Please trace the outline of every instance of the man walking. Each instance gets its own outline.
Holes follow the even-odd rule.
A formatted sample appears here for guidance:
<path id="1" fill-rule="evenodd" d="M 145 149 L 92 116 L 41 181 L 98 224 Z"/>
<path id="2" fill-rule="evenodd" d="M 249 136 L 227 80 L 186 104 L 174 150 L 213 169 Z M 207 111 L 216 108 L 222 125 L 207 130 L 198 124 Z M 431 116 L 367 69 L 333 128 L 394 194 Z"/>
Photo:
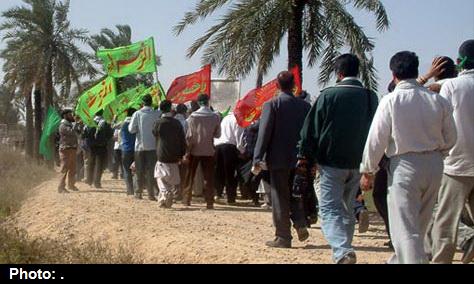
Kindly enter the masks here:
<path id="1" fill-rule="evenodd" d="M 457 78 L 445 82 L 441 90 L 441 95 L 449 101 L 454 108 L 454 117 L 458 138 L 456 143 L 445 160 L 444 165 L 444 174 L 438 198 L 438 207 L 434 219 L 432 234 L 433 245 L 432 250 L 433 263 L 444 264 L 451 264 L 455 255 L 458 227 L 463 210 L 467 202 L 468 211 L 474 212 L 474 97 L 474 40 L 470 40 L 463 43 L 459 51 L 458 64 L 462 71 Z"/>
<path id="2" fill-rule="evenodd" d="M 183 199 L 184 206 L 191 206 L 192 191 L 197 169 L 201 163 L 202 173 L 204 180 L 204 195 L 207 205 L 207 209 L 214 209 L 214 157 L 215 153 L 214 142 L 214 138 L 218 138 L 221 136 L 220 117 L 209 108 L 209 95 L 203 94 L 198 97 L 199 110 L 192 113 L 188 119 L 188 129 L 186 137 L 187 145 L 187 151 L 186 160 L 189 165 L 185 184 L 185 191 Z"/>
<path id="3" fill-rule="evenodd" d="M 135 109 L 131 108 L 127 110 L 127 117 L 123 124 L 120 132 L 121 138 L 122 158 L 122 162 L 124 178 L 126 184 L 127 190 L 127 196 L 133 196 L 135 192 L 134 190 L 133 177 L 131 170 L 131 166 L 134 161 L 135 147 L 136 135 L 129 132 L 129 127 L 131 120 L 131 118 L 136 111 Z"/>
<path id="4" fill-rule="evenodd" d="M 95 123 L 98 124 L 96 128 L 87 127 L 86 132 L 86 136 L 88 137 L 90 149 L 90 156 L 88 160 L 87 173 L 87 182 L 91 187 L 94 183 L 94 187 L 98 189 L 102 188 L 101 181 L 102 175 L 106 165 L 107 161 L 107 146 L 113 135 L 113 131 L 111 127 L 105 120 L 102 116 L 104 111 L 100 110 L 96 115 L 94 119 Z"/>
<path id="5" fill-rule="evenodd" d="M 336 58 L 335 67 L 338 83 L 334 86 L 324 90 L 311 110 L 302 131 L 302 139 L 300 143 L 300 164 L 318 164 L 321 178 L 319 202 L 323 233 L 333 250 L 333 261 L 338 264 L 354 264 L 358 261 L 352 244 L 355 227 L 354 204 L 359 187 L 360 176 L 358 168 L 361 162 L 365 143 L 372 120 L 378 105 L 378 99 L 375 93 L 365 88 L 358 78 L 360 63 L 359 59 L 354 54 L 346 54 Z"/>
<path id="6" fill-rule="evenodd" d="M 390 65 L 396 85 L 395 91 L 382 99 L 370 130 L 360 170 L 363 175 L 361 182 L 362 189 L 366 191 L 370 189 L 373 182 L 373 176 L 378 170 L 380 161 L 385 153 L 390 159 L 388 185 L 388 207 L 390 231 L 395 253 L 388 263 L 397 264 L 424 264 L 429 262 L 424 249 L 424 240 L 441 182 L 443 170 L 443 158 L 456 143 L 456 130 L 452 114 L 453 110 L 449 102 L 439 95 L 430 91 L 422 86 L 416 81 L 419 71 L 419 60 L 415 53 L 405 51 L 396 54 L 391 60 Z"/>
<path id="7" fill-rule="evenodd" d="M 152 105 L 153 101 L 151 95 L 146 95 L 143 99 L 144 107 L 133 114 L 129 127 L 129 132 L 132 134 L 136 134 L 135 155 L 135 161 L 137 174 L 138 186 L 136 193 L 136 198 L 141 200 L 144 187 L 146 186 L 149 200 L 156 201 L 155 194 L 156 181 L 154 178 L 154 171 L 156 164 L 156 140 L 153 134 L 153 125 L 157 122 L 161 115 L 160 111 L 153 110 Z"/>
<path id="8" fill-rule="evenodd" d="M 237 173 L 240 162 L 239 157 L 240 153 L 244 151 L 243 136 L 244 129 L 239 126 L 233 113 L 231 113 L 222 120 L 221 127 L 221 137 L 215 140 L 216 151 L 215 184 L 217 197 L 222 197 L 225 187 L 227 198 L 227 203 L 231 205 L 236 203 L 238 179 Z"/>
<path id="9" fill-rule="evenodd" d="M 68 189 L 72 191 L 79 191 L 75 185 L 76 179 L 76 158 L 78 144 L 77 135 L 75 130 L 73 126 L 74 120 L 73 114 L 72 110 L 64 110 L 62 113 L 62 120 L 59 129 L 60 141 L 59 148 L 61 164 L 61 174 L 62 174 L 58 190 L 59 193 L 69 193 L 66 189 L 66 180 L 67 178 Z"/>
<path id="10" fill-rule="evenodd" d="M 278 74 L 278 86 L 281 91 L 280 95 L 264 105 L 253 162 L 254 168 L 253 172 L 257 175 L 263 169 L 263 165 L 266 164 L 270 173 L 273 220 L 276 231 L 276 237 L 274 241 L 267 242 L 266 245 L 270 247 L 281 248 L 291 248 L 292 239 L 290 215 L 290 208 L 291 186 L 297 159 L 297 144 L 300 137 L 300 131 L 310 107 L 308 103 L 294 96 L 293 91 L 295 85 L 293 73 L 285 71 Z M 297 228 L 300 240 L 306 240 L 309 236 L 306 226 L 303 228 Z"/>
<path id="11" fill-rule="evenodd" d="M 185 135 L 182 129 L 182 125 L 177 119 L 173 118 L 172 109 L 172 102 L 165 100 L 160 104 L 160 109 L 163 114 L 161 118 L 156 123 L 153 130 L 153 133 L 156 138 L 157 144 L 157 162 L 155 170 L 155 174 L 160 192 L 158 201 L 161 208 L 171 208 L 173 203 L 174 194 L 181 180 L 180 176 L 179 165 L 186 153 L 186 144 Z"/>

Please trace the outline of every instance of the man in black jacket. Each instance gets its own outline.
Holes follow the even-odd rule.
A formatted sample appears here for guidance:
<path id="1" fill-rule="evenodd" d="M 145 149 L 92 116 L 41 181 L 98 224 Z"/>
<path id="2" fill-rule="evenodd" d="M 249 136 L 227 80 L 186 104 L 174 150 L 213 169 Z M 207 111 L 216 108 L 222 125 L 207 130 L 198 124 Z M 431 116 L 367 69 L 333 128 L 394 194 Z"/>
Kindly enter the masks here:
<path id="1" fill-rule="evenodd" d="M 88 127 L 86 128 L 85 132 L 90 148 L 90 157 L 88 160 L 87 179 L 86 183 L 90 185 L 94 184 L 94 187 L 98 189 L 102 188 L 101 183 L 101 178 L 107 162 L 107 146 L 113 135 L 113 131 L 110 125 L 105 120 L 103 117 L 103 112 L 101 109 L 96 115 L 94 119 L 97 126 L 96 128 Z"/>
<path id="2" fill-rule="evenodd" d="M 186 142 L 184 132 L 181 124 L 177 119 L 173 118 L 173 114 L 171 113 L 172 105 L 170 101 L 165 100 L 160 104 L 160 109 L 163 114 L 161 118 L 154 125 L 153 133 L 157 140 L 157 162 L 155 170 L 155 175 L 160 191 L 158 201 L 161 208 L 171 208 L 175 191 L 181 180 L 179 168 L 179 164 L 186 153 Z"/>
<path id="3" fill-rule="evenodd" d="M 300 138 L 300 132 L 307 114 L 310 109 L 310 105 L 302 99 L 296 98 L 293 94 L 293 90 L 295 85 L 294 78 L 291 72 L 286 71 L 278 74 L 278 84 L 281 91 L 280 95 L 264 105 L 257 142 L 254 154 L 254 173 L 259 173 L 262 169 L 264 164 L 266 164 L 270 173 L 273 219 L 276 230 L 276 239 L 266 243 L 266 246 L 280 248 L 291 248 L 292 235 L 291 232 L 290 209 L 290 195 L 291 176 L 297 164 L 297 144 Z"/>

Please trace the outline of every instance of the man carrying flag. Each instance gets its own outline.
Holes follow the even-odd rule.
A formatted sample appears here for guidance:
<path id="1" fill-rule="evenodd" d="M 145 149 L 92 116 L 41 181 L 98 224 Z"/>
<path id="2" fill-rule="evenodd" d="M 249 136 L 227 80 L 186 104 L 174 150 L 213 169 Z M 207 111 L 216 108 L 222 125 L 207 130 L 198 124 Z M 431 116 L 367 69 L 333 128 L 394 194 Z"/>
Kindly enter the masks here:
<path id="1" fill-rule="evenodd" d="M 61 178 L 58 190 L 59 193 L 70 193 L 66 189 L 66 179 L 68 179 L 68 189 L 72 191 L 79 191 L 75 185 L 76 179 L 76 156 L 78 144 L 76 132 L 73 123 L 74 123 L 73 110 L 67 109 L 62 112 L 62 120 L 59 128 L 60 142 L 59 151 L 60 149 L 61 171 Z"/>

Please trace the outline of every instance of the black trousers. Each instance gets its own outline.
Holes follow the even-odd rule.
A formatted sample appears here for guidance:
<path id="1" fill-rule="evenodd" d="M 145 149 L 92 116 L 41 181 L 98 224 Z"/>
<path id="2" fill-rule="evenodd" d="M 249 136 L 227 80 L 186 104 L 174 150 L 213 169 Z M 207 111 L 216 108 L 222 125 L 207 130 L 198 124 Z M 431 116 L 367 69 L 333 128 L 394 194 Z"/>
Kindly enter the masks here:
<path id="1" fill-rule="evenodd" d="M 291 176 L 291 172 L 290 168 L 285 170 L 270 170 L 271 192 L 272 208 L 273 220 L 276 231 L 275 235 L 280 238 L 291 241 L 292 239 L 291 230 L 290 207 L 291 189 L 292 185 Z"/>
<path id="2" fill-rule="evenodd" d="M 107 147 L 91 147 L 90 156 L 88 163 L 89 165 L 87 169 L 87 183 L 91 186 L 93 182 L 96 187 L 101 187 L 101 180 L 103 172 L 107 164 Z"/>
<path id="3" fill-rule="evenodd" d="M 374 186 L 373 195 L 375 205 L 378 212 L 382 218 L 384 222 L 388 236 L 390 237 L 389 221 L 388 214 L 388 206 L 387 202 L 388 188 L 388 174 L 386 169 L 382 168 L 376 175 L 374 182 Z"/>
<path id="4" fill-rule="evenodd" d="M 134 195 L 133 175 L 130 168 L 134 161 L 134 152 L 122 152 L 122 171 L 124 175 L 124 179 L 126 184 L 127 190 L 127 194 L 129 195 Z"/>
<path id="5" fill-rule="evenodd" d="M 227 196 L 228 202 L 235 202 L 237 195 L 237 186 L 238 182 L 237 173 L 239 165 L 239 153 L 236 145 L 226 144 L 216 146 L 215 162 L 216 160 L 215 171 L 215 184 L 216 192 L 218 196 L 222 196 L 225 187 Z"/>
<path id="6" fill-rule="evenodd" d="M 136 191 L 136 194 L 141 195 L 145 186 L 147 190 L 149 198 L 155 198 L 155 190 L 157 186 L 156 181 L 154 177 L 154 172 L 157 161 L 156 151 L 145 151 L 135 152 L 135 163 L 137 175 L 138 187 Z"/>
<path id="7" fill-rule="evenodd" d="M 113 171 L 112 169 L 113 176 L 114 178 L 118 178 L 120 172 L 120 177 L 123 177 L 124 175 L 122 164 L 122 152 L 120 149 L 116 149 L 114 150 L 113 163 Z"/>

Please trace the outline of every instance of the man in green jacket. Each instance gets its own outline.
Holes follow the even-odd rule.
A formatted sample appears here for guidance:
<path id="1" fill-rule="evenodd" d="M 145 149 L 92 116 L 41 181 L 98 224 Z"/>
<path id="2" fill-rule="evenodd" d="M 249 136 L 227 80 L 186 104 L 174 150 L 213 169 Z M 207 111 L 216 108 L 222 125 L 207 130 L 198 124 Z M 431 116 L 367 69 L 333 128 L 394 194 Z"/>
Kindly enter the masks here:
<path id="1" fill-rule="evenodd" d="M 378 98 L 375 93 L 365 88 L 358 78 L 360 61 L 355 55 L 347 54 L 341 56 L 336 60 L 335 67 L 338 83 L 334 86 L 324 90 L 308 115 L 301 133 L 301 138 L 299 152 L 299 167 L 308 163 L 319 166 L 321 177 L 321 190 L 320 211 L 323 222 L 322 229 L 325 237 L 333 249 L 333 257 L 336 264 L 354 264 L 357 260 L 352 244 L 355 225 L 355 219 L 353 213 L 353 206 L 359 187 L 360 176 L 359 171 L 365 144 L 373 117 L 378 105 Z"/>

